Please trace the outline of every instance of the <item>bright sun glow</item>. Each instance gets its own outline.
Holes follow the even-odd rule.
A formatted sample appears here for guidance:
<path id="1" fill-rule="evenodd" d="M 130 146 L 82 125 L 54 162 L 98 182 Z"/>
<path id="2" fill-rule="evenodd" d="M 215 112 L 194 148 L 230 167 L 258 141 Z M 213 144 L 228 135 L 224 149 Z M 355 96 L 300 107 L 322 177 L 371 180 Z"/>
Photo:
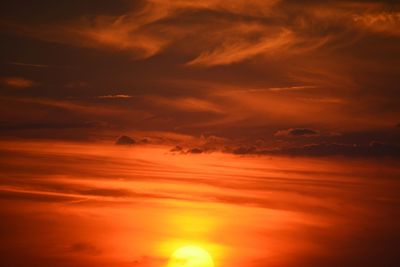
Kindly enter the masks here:
<path id="1" fill-rule="evenodd" d="M 167 267 L 214 267 L 213 259 L 207 251 L 199 247 L 195 246 L 185 246 L 176 250 L 172 255 L 170 259 Z"/>

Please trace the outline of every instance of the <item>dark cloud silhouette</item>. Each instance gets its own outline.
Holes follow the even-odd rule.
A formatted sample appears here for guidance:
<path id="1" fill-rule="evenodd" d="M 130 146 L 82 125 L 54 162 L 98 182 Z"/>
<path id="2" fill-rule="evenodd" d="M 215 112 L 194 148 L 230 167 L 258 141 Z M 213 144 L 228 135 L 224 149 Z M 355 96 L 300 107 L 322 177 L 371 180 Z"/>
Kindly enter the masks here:
<path id="1" fill-rule="evenodd" d="M 118 145 L 132 145 L 136 143 L 136 141 L 130 137 L 128 136 L 122 135 L 124 136 L 119 137 L 117 140 L 115 144 Z"/>
<path id="2" fill-rule="evenodd" d="M 80 253 L 92 255 L 97 255 L 101 253 L 101 250 L 98 248 L 93 244 L 86 242 L 78 242 L 71 245 L 69 251 L 75 253 Z"/>
<path id="3" fill-rule="evenodd" d="M 187 150 L 187 153 L 194 154 L 200 154 L 206 151 L 202 150 L 204 149 L 199 148 L 195 147 L 197 148 L 192 148 Z"/>
<path id="4" fill-rule="evenodd" d="M 232 151 L 233 154 L 242 155 L 248 154 L 252 154 L 257 152 L 257 148 L 253 146 L 241 146 L 237 148 L 234 148 Z"/>
<path id="5" fill-rule="evenodd" d="M 170 149 L 170 152 L 174 152 L 183 153 L 184 152 L 183 147 L 179 146 L 175 146 L 174 148 Z"/>
<path id="6" fill-rule="evenodd" d="M 372 142 L 368 145 L 347 144 L 335 143 L 325 143 L 309 144 L 302 146 L 293 147 L 289 147 L 272 150 L 259 150 L 254 154 L 288 155 L 291 156 L 311 156 L 315 157 L 320 156 L 338 156 L 361 157 L 400 157 L 400 146 L 395 144 L 388 144 L 377 142 Z"/>
<path id="7" fill-rule="evenodd" d="M 301 137 L 316 136 L 320 133 L 317 131 L 312 129 L 306 128 L 289 128 L 291 129 L 284 130 L 280 130 L 275 133 L 275 136 L 280 137 Z"/>
<path id="8" fill-rule="evenodd" d="M 394 129 L 384 131 L 368 132 L 367 131 L 342 134 L 337 134 L 329 132 L 320 135 L 319 131 L 305 128 L 292 128 L 292 129 L 281 131 L 281 134 L 285 136 L 307 136 L 316 135 L 311 144 L 309 138 L 292 138 L 284 140 L 277 139 L 273 140 L 264 139 L 266 140 L 238 139 L 220 138 L 218 141 L 210 142 L 203 138 L 198 139 L 191 139 L 189 142 L 181 141 L 179 146 L 172 148 L 169 152 L 179 152 L 185 154 L 191 154 L 210 153 L 218 151 L 239 155 L 277 155 L 300 156 L 311 156 L 315 157 L 322 156 L 337 156 L 339 155 L 349 157 L 400 157 L 400 145 L 397 141 L 399 136 Z M 373 141 L 375 140 L 386 140 L 386 142 Z M 184 149 L 184 147 L 189 147 L 189 149 Z"/>
<path id="9" fill-rule="evenodd" d="M 142 138 L 139 142 L 143 144 L 147 144 L 151 143 L 151 139 L 146 137 L 144 138 Z"/>

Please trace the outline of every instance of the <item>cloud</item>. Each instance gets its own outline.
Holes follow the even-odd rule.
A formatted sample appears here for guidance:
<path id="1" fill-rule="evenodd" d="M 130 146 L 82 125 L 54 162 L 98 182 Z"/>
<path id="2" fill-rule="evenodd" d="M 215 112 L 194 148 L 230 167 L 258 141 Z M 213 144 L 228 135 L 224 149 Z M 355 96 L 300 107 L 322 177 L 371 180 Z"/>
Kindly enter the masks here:
<path id="1" fill-rule="evenodd" d="M 171 150 L 170 148 L 170 152 L 172 152 L 183 153 L 184 149 L 183 151 L 183 147 L 180 146 L 177 146 L 173 147 Z"/>
<path id="2" fill-rule="evenodd" d="M 116 140 L 115 144 L 118 145 L 132 145 L 136 143 L 136 141 L 130 137 L 124 135 L 120 137 Z"/>
<path id="3" fill-rule="evenodd" d="M 149 96 L 145 98 L 152 103 L 156 104 L 158 106 L 166 106 L 173 109 L 180 110 L 195 112 L 206 112 L 219 113 L 223 113 L 223 111 L 219 105 L 207 99 L 203 99 L 192 97 L 177 97 L 175 98 L 169 97 L 153 96 Z"/>
<path id="4" fill-rule="evenodd" d="M 21 31 L 31 37 L 68 45 L 45 44 L 56 49 L 81 55 L 85 66 L 73 66 L 67 78 L 62 75 L 42 75 L 38 92 L 27 92 L 35 95 L 33 102 L 91 116 L 101 112 L 99 119 L 127 129 L 158 131 L 172 130 L 183 134 L 196 135 L 208 131 L 224 136 L 240 135 L 244 137 L 252 132 L 259 132 L 258 138 L 275 129 L 287 129 L 293 126 L 310 126 L 331 131 L 365 130 L 391 123 L 398 112 L 396 93 L 397 76 L 393 74 L 392 81 L 385 76 L 398 71 L 395 57 L 385 56 L 389 54 L 397 55 L 397 48 L 383 49 L 396 46 L 392 35 L 390 41 L 360 25 L 367 24 L 367 17 L 382 16 L 384 21 L 396 20 L 388 2 L 364 1 L 328 1 L 324 6 L 315 1 L 221 1 L 217 0 L 195 1 L 183 1 L 145 0 L 131 6 L 121 6 L 117 12 L 107 12 L 104 8 L 85 14 L 86 9 L 77 16 L 55 19 L 39 25 L 35 20 Z M 142 109 L 143 113 L 138 120 L 130 120 L 123 114 L 134 108 Z M 44 59 L 15 57 L 7 62 L 49 62 Z M 146 40 L 159 40 L 161 45 L 153 49 L 147 49 Z M 70 82 L 78 81 L 84 77 L 88 84 L 65 86 Z M 160 55 L 144 62 L 131 62 L 132 58 L 145 58 Z M 106 88 L 126 88 L 122 91 L 113 93 Z M 287 133 L 288 136 L 318 136 L 312 133 L 300 135 Z M 58 91 L 51 88 L 57 84 L 64 84 Z M 132 95 L 136 105 L 128 105 Z M 207 67 L 226 66 L 210 71 Z M 19 71 L 35 71 L 28 68 L 18 68 Z M 98 61 L 89 60 L 94 52 Z M 73 95 L 72 99 L 64 100 L 66 95 Z M 80 49 L 68 47 L 70 45 L 86 48 Z M 94 75 L 94 73 L 108 73 L 108 75 Z M 85 72 L 80 75 L 75 67 Z M 105 101 L 119 98 L 122 101 Z M 122 132 L 116 128 L 114 135 Z M 109 69 L 109 62 L 116 65 Z M 375 53 L 378 49 L 387 53 Z M 96 52 L 90 50 L 101 49 Z"/>
<path id="5" fill-rule="evenodd" d="M 11 188 L 0 187 L 0 199 L 12 200 L 14 201 L 18 200 L 23 201 L 48 202 L 65 202 L 78 201 L 83 199 L 78 196 L 71 195 L 65 194 L 60 194 L 48 192 L 40 192 L 32 190 L 22 190 Z"/>
<path id="6" fill-rule="evenodd" d="M 254 146 L 239 146 L 241 147 L 234 148 L 232 151 L 233 154 L 242 155 L 250 154 L 254 154 L 257 153 L 257 148 Z"/>
<path id="7" fill-rule="evenodd" d="M 120 15 L 98 15 L 82 17 L 71 22 L 67 22 L 51 25 L 31 25 L 19 28 L 21 32 L 42 39 L 74 45 L 99 49 L 107 49 L 127 52 L 135 59 L 145 59 L 160 53 L 172 47 L 179 49 L 183 53 L 194 58 L 187 62 L 187 66 L 200 66 L 207 67 L 237 63 L 260 55 L 272 57 L 278 57 L 303 54 L 320 48 L 328 44 L 342 42 L 341 37 L 351 30 L 359 28 L 357 24 L 370 25 L 382 25 L 381 21 L 391 25 L 386 27 L 395 29 L 397 24 L 392 21 L 398 20 L 398 14 L 359 14 L 365 8 L 362 4 L 345 6 L 329 3 L 323 10 L 317 5 L 306 4 L 299 12 L 299 6 L 289 1 L 280 1 L 276 0 L 264 1 L 259 0 L 243 1 L 235 0 L 228 3 L 220 0 L 194 1 L 183 1 L 147 0 L 140 6 L 127 11 Z M 333 31 L 333 29 L 342 29 L 342 33 Z M 323 27 L 317 27 L 320 23 Z"/>
<path id="8" fill-rule="evenodd" d="M 43 105 L 44 106 L 62 109 L 68 110 L 73 112 L 77 112 L 100 115 L 101 114 L 121 114 L 127 112 L 120 107 L 114 106 L 107 106 L 95 105 L 91 103 L 86 103 L 68 100 L 60 99 L 43 98 L 33 97 L 28 98 L 19 98 L 15 99 L 9 98 L 3 98 L 3 100 L 8 100 L 23 103 L 26 105 L 31 104 Z"/>
<path id="9" fill-rule="evenodd" d="M 4 84 L 6 86 L 19 89 L 23 89 L 31 87 L 35 85 L 36 83 L 32 80 L 21 77 L 5 77 L 1 78 L 0 76 L 0 83 Z"/>
<path id="10" fill-rule="evenodd" d="M 365 28 L 367 30 L 378 33 L 386 35 L 390 35 L 400 37 L 400 12 L 375 12 L 373 13 L 369 13 L 356 15 L 355 14 L 353 18 L 355 23 L 361 27 Z"/>
<path id="11" fill-rule="evenodd" d="M 293 33 L 289 30 L 283 29 L 274 36 L 269 36 L 261 38 L 259 41 L 252 41 L 245 38 L 229 42 L 225 42 L 220 46 L 211 51 L 204 52 L 197 57 L 186 64 L 190 66 L 197 65 L 205 66 L 226 65 L 239 62 L 249 58 L 251 58 L 259 54 L 273 54 L 286 47 L 293 41 Z"/>
<path id="12" fill-rule="evenodd" d="M 292 128 L 285 130 L 281 130 L 277 131 L 274 135 L 278 137 L 303 137 L 318 136 L 319 134 L 319 132 L 315 130 L 307 128 Z"/>
<path id="13" fill-rule="evenodd" d="M 22 123 L 18 122 L 0 122 L 0 131 L 25 130 L 30 130 L 51 129 L 67 129 L 90 128 L 95 128 L 99 129 L 108 126 L 106 122 L 100 121 L 85 121 L 69 122 L 63 121 L 65 122 L 35 122 L 31 123 L 26 122 Z"/>
<path id="14" fill-rule="evenodd" d="M 264 93 L 273 92 L 286 92 L 297 91 L 301 91 L 309 89 L 313 89 L 318 88 L 318 86 L 312 85 L 299 85 L 297 86 L 288 86 L 278 87 L 258 88 L 253 88 L 238 90 L 235 91 L 238 92 L 242 92 L 255 93 L 266 92 Z"/>
<path id="15" fill-rule="evenodd" d="M 307 143 L 307 139 L 292 139 L 288 141 L 279 140 L 275 142 L 266 142 L 261 140 L 255 141 L 251 139 L 223 139 L 223 141 L 215 143 L 198 142 L 195 147 L 193 141 L 190 149 L 185 150 L 181 145 L 170 151 L 186 154 L 194 154 L 220 152 L 238 155 L 294 156 L 311 157 L 319 157 L 340 156 L 360 158 L 360 157 L 369 158 L 382 158 L 389 157 L 396 158 L 400 157 L 400 146 L 397 142 L 387 143 L 375 141 L 371 141 L 365 145 L 365 139 L 370 138 L 366 132 L 364 135 L 346 136 L 330 133 L 323 135 L 319 135 L 318 131 L 305 128 L 295 128 L 291 131 L 287 130 L 281 132 L 279 136 L 291 137 L 318 136 L 320 141 L 313 143 Z M 359 144 L 339 141 L 351 141 L 352 139 L 359 140 L 363 140 Z M 328 138 L 332 141 L 324 141 L 324 137 Z M 339 140 L 336 142 L 331 140 Z"/>
<path id="16" fill-rule="evenodd" d="M 99 16 L 92 18 L 88 17 L 70 24 L 62 25 L 42 30 L 39 34 L 43 34 L 43 38 L 66 43 L 70 43 L 74 45 L 104 49 L 118 50 L 128 52 L 134 58 L 147 58 L 159 52 L 169 41 L 156 35 L 148 33 L 144 30 L 139 29 L 147 23 L 151 23 L 157 17 L 156 13 L 152 19 L 151 11 L 144 11 L 144 13 L 150 12 L 147 17 L 140 18 L 147 15 L 138 14 L 115 16 Z M 59 29 L 67 35 L 59 35 L 53 31 Z"/>
<path id="17" fill-rule="evenodd" d="M 400 146 L 395 144 L 388 144 L 377 142 L 372 142 L 368 145 L 345 144 L 337 143 L 324 143 L 312 144 L 296 147 L 290 147 L 273 150 L 269 150 L 259 151 L 256 153 L 265 154 L 278 155 L 301 156 L 310 156 L 314 157 L 323 156 L 337 156 L 360 157 L 400 157 Z"/>
<path id="18" fill-rule="evenodd" d="M 76 189 L 74 190 L 75 192 L 80 194 L 81 195 L 107 197 L 116 197 L 114 198 L 121 197 L 130 197 L 139 195 L 140 194 L 135 195 L 135 193 L 131 191 L 124 189 L 119 189 L 99 188 L 89 188 L 87 189 Z M 75 188 L 70 188 L 73 189 Z"/>
<path id="19" fill-rule="evenodd" d="M 197 147 L 189 148 L 185 150 L 184 147 L 180 146 L 176 146 L 170 149 L 169 152 L 173 153 L 186 154 L 197 154 L 208 153 L 216 151 L 216 149 L 215 148 L 211 148 L 205 145 Z"/>
<path id="20" fill-rule="evenodd" d="M 296 86 L 280 87 L 276 87 L 265 89 L 267 90 L 276 92 L 287 91 L 295 91 L 308 89 L 312 89 L 317 88 L 317 86 L 305 85 L 301 86 Z"/>
<path id="21" fill-rule="evenodd" d="M 174 1 L 162 0 L 150 0 L 149 3 L 155 4 L 163 7 L 168 10 L 213 10 L 235 14 L 243 14 L 257 16 L 263 16 L 270 13 L 272 7 L 280 0 L 250 0 L 246 1 L 238 0 L 232 0 L 228 3 L 223 0 L 206 0 L 202 1 L 190 0 L 178 0 Z"/>
<path id="22" fill-rule="evenodd" d="M 109 95 L 97 96 L 97 98 L 104 99 L 123 99 L 132 98 L 132 96 L 131 95 L 121 94 L 118 94 L 114 95 Z"/>
<path id="23" fill-rule="evenodd" d="M 102 251 L 93 244 L 86 242 L 78 242 L 73 244 L 72 244 L 69 249 L 69 251 L 75 253 L 79 253 L 93 255 L 99 255 L 101 252 Z"/>
<path id="24" fill-rule="evenodd" d="M 204 152 L 204 150 L 200 148 L 199 148 L 195 147 L 197 148 L 192 148 L 187 150 L 186 153 L 193 154 L 200 154 Z"/>
<path id="25" fill-rule="evenodd" d="M 71 26 L 70 31 L 75 31 L 76 29 L 77 36 L 80 36 L 86 40 L 83 45 L 104 47 L 105 48 L 113 48 L 113 49 L 130 51 L 133 56 L 139 58 L 146 58 L 158 53 L 161 48 L 167 43 L 167 41 L 154 35 L 146 34 L 146 32 L 136 30 L 141 26 L 134 23 L 128 16 L 121 16 L 114 18 L 100 17 L 93 21 L 82 27 L 78 26 Z"/>
<path id="26" fill-rule="evenodd" d="M 38 68 L 47 68 L 51 67 L 49 65 L 41 64 L 24 63 L 20 62 L 13 62 L 9 63 L 9 64 L 17 66 L 27 67 Z"/>

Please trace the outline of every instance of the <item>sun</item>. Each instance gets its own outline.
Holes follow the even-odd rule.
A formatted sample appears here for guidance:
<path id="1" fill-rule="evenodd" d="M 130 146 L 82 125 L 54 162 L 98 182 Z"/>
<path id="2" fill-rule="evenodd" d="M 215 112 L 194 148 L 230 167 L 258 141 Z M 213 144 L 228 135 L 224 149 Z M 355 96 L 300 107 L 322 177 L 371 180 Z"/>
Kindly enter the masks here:
<path id="1" fill-rule="evenodd" d="M 207 251 L 200 247 L 196 246 L 183 246 L 176 250 L 172 255 L 167 266 L 168 267 L 214 267 L 214 263 L 212 257 Z"/>

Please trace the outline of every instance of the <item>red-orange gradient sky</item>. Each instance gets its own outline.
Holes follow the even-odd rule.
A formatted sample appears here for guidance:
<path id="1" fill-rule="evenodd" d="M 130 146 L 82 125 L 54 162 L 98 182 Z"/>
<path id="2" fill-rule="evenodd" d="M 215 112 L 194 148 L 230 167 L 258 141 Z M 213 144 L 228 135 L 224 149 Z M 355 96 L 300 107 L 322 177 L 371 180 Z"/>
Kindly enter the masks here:
<path id="1" fill-rule="evenodd" d="M 297 0 L 84 0 L 80 1 L 58 0 L 2 0 L 0 9 L 0 266 L 86 267 L 105 266 L 167 267 L 172 254 L 181 247 L 194 245 L 208 251 L 216 266 L 261 267 L 351 266 L 355 267 L 400 266 L 400 160 L 400 2 L 393 0 L 339 0 L 335 1 Z M 114 145 L 119 136 L 127 136 L 119 140 L 122 145 Z"/>

